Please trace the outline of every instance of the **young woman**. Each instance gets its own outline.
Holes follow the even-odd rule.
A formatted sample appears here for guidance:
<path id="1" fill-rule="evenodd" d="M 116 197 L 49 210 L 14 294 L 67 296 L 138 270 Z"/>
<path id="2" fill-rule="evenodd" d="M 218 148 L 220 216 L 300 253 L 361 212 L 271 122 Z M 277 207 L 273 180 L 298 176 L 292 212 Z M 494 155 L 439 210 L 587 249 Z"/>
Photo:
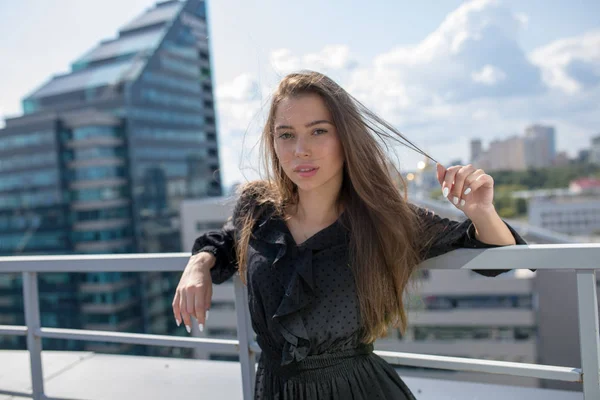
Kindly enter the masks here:
<path id="1" fill-rule="evenodd" d="M 442 218 L 407 201 L 406 188 L 402 194 L 394 183 L 388 158 L 377 138 L 410 141 L 368 110 L 331 79 L 314 71 L 287 75 L 276 89 L 261 141 L 267 169 L 267 179 L 247 183 L 239 188 L 239 196 L 232 216 L 221 230 L 209 232 L 197 238 L 172 303 L 177 325 L 183 320 L 189 332 L 193 317 L 203 326 L 211 301 L 213 283 L 220 284 L 237 272 L 248 287 L 250 317 L 261 349 L 255 384 L 255 399 L 415 399 L 392 366 L 373 353 L 373 342 L 391 327 L 404 329 L 408 323 L 402 295 L 411 276 L 421 261 L 462 247 L 475 248 L 525 244 L 524 240 L 498 216 L 493 205 L 493 180 L 485 172 L 470 165 L 445 168 L 437 164 L 438 179 L 446 197 L 469 218 L 462 222 Z M 483 275 L 497 275 L 505 270 L 479 271 Z"/>

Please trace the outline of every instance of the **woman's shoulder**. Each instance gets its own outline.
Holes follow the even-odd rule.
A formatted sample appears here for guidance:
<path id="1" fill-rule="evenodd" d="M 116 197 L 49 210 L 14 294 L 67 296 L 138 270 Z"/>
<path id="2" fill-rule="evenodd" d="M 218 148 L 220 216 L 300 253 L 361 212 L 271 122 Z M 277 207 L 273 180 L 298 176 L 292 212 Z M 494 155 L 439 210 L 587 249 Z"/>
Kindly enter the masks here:
<path id="1" fill-rule="evenodd" d="M 234 212 L 234 216 L 250 213 L 255 214 L 258 210 L 262 210 L 276 203 L 276 190 L 274 185 L 265 180 L 255 180 L 241 184 L 236 188 L 237 200 Z"/>
<path id="2" fill-rule="evenodd" d="M 253 203 L 257 203 L 263 201 L 265 197 L 271 197 L 270 195 L 273 190 L 272 185 L 268 181 L 264 180 L 255 180 L 239 184 L 235 190 L 238 198 L 238 203 L 249 204 Z"/>

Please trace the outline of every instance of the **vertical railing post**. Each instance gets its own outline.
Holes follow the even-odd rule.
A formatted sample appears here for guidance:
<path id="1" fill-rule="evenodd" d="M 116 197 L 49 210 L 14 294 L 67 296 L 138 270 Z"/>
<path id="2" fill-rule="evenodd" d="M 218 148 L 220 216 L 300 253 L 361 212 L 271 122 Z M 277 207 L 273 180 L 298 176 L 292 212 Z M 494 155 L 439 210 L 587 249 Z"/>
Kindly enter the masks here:
<path id="1" fill-rule="evenodd" d="M 22 272 L 23 282 L 24 310 L 27 331 L 27 344 L 30 360 L 30 364 L 32 391 L 32 398 L 35 400 L 41 400 L 45 398 L 41 353 L 42 349 L 42 339 L 39 335 L 39 331 L 41 326 L 40 319 L 39 300 L 39 296 L 36 272 Z"/>
<path id="2" fill-rule="evenodd" d="M 595 399 L 600 399 L 600 352 L 599 325 L 596 280 L 596 274 L 595 270 L 577 270 L 577 283 L 579 318 L 580 348 L 583 377 L 583 385 L 584 399 L 588 400 Z"/>
<path id="3" fill-rule="evenodd" d="M 237 320 L 237 333 L 239 344 L 239 355 L 242 377 L 242 388 L 244 400 L 251 400 L 254 396 L 253 392 L 254 388 L 255 372 L 255 353 L 250 349 L 250 345 L 253 338 L 250 319 L 247 292 L 247 288 L 242 282 L 238 274 L 234 275 L 235 304 Z"/>

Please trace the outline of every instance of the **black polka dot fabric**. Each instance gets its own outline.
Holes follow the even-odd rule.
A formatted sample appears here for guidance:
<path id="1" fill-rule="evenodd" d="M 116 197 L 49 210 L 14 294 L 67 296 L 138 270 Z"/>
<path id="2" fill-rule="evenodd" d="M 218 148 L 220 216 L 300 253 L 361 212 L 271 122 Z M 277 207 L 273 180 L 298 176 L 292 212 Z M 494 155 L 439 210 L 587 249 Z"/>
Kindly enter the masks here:
<path id="1" fill-rule="evenodd" d="M 298 245 L 283 220 L 268 212 L 255 225 L 248 249 L 247 260 L 249 307 L 253 328 L 262 351 L 259 361 L 255 384 L 255 399 L 414 399 L 413 395 L 391 366 L 377 355 L 360 343 L 361 325 L 360 313 L 354 278 L 349 266 L 348 251 L 350 233 L 342 224 L 344 214 L 336 221 Z M 413 206 L 420 217 L 424 233 L 433 240 L 426 250 L 425 258 L 436 256 L 460 247 L 498 247 L 475 240 L 473 224 L 468 220 L 459 222 L 441 218 L 426 210 Z M 233 217 L 221 230 L 210 232 L 198 237 L 191 252 L 209 251 L 218 259 L 211 272 L 213 283 L 218 284 L 230 278 L 238 270 L 233 245 L 239 228 L 236 223 L 245 202 L 251 200 L 242 196 L 235 208 Z M 506 270 L 480 271 L 484 275 L 496 275 Z M 525 241 L 509 226 L 519 245 Z"/>

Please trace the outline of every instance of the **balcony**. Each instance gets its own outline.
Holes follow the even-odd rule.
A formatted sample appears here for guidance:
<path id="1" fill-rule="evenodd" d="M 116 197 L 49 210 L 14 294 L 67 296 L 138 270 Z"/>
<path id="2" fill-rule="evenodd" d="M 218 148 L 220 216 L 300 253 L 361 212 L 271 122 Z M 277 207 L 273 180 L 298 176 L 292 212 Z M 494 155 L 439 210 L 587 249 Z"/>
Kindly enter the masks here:
<path id="1" fill-rule="evenodd" d="M 187 261 L 188 253 L 168 254 L 92 255 L 0 257 L 0 272 L 22 273 L 26 326 L 0 326 L 0 335 L 27 337 L 28 351 L 0 351 L 0 399 L 21 396 L 36 399 L 119 399 L 207 398 L 252 399 L 256 357 L 260 350 L 253 337 L 247 305 L 247 290 L 236 275 L 234 282 L 238 339 L 234 340 L 53 328 L 43 328 L 40 323 L 37 274 L 51 272 L 111 272 L 182 271 Z M 426 261 L 422 266 L 428 269 L 506 269 L 571 270 L 576 272 L 577 292 L 572 294 L 577 298 L 580 342 L 581 366 L 559 366 L 485 360 L 378 350 L 374 352 L 394 365 L 457 371 L 466 371 L 583 383 L 583 392 L 572 392 L 491 384 L 455 382 L 438 379 L 411 377 L 403 378 L 419 400 L 452 398 L 469 399 L 600 399 L 600 354 L 596 270 L 600 256 L 600 244 L 549 244 L 480 249 L 460 249 Z M 218 361 L 110 355 L 87 352 L 64 352 L 42 351 L 41 338 L 66 339 L 157 346 L 166 346 L 239 353 L 240 363 Z"/>

